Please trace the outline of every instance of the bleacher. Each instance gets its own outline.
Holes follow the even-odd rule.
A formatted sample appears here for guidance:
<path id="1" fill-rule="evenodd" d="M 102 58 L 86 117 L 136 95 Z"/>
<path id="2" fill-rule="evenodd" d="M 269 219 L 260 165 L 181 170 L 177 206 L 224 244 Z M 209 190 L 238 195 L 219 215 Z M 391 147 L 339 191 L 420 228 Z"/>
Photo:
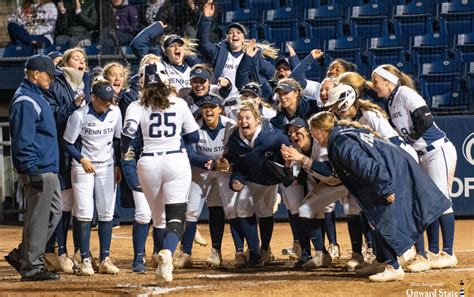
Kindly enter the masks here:
<path id="1" fill-rule="evenodd" d="M 380 64 L 392 64 L 414 77 L 420 92 L 435 113 L 442 114 L 474 114 L 474 99 L 471 94 L 474 89 L 474 0 L 277 0 L 214 0 L 223 12 L 221 21 L 223 27 L 232 22 L 240 22 L 249 28 L 249 37 L 272 43 L 279 49 L 281 56 L 288 52 L 285 44 L 293 45 L 300 59 L 304 57 L 314 48 L 321 48 L 326 54 L 307 71 L 307 78 L 322 81 L 328 63 L 335 58 L 343 58 L 356 64 L 360 73 L 370 79 L 371 71 Z M 34 53 L 34 50 L 15 45 L 0 49 L 4 57 L 27 57 Z M 87 55 L 97 55 L 100 51 L 95 43 L 86 48 Z M 139 10 L 143 10 L 146 1 L 135 0 Z M 65 50 L 54 45 L 42 51 Z M 128 48 L 124 46 L 123 51 L 128 54 Z M 4 69 L 4 58 L 0 70 Z"/>

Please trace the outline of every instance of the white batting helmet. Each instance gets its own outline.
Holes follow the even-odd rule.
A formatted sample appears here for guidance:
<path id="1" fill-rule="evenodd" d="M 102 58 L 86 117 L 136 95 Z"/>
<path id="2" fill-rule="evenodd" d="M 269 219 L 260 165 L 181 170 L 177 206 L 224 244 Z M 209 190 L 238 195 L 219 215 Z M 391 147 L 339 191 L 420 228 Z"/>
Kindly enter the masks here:
<path id="1" fill-rule="evenodd" d="M 146 64 L 141 67 L 139 71 L 139 75 L 140 81 L 142 88 L 148 87 L 154 84 L 162 83 L 169 86 L 169 77 L 165 66 L 160 62 L 153 62 L 155 63 Z"/>
<path id="2" fill-rule="evenodd" d="M 353 105 L 356 100 L 356 93 L 354 89 L 350 85 L 344 84 L 340 84 L 329 90 L 328 96 L 328 100 L 324 106 L 332 106 L 337 103 L 339 111 L 346 112 Z"/>

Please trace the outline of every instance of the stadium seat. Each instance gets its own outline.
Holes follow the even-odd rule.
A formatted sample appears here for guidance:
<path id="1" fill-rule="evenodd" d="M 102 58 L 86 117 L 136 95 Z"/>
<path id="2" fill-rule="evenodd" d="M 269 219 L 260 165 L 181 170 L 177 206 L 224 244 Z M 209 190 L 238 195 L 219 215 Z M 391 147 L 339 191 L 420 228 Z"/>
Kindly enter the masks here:
<path id="1" fill-rule="evenodd" d="M 270 10 L 266 10 L 264 13 L 264 20 L 266 24 L 271 23 L 275 24 L 276 23 L 294 22 L 298 22 L 303 16 L 303 11 L 299 9 L 295 8 L 287 7 L 286 8 L 282 8 Z"/>
<path id="2" fill-rule="evenodd" d="M 406 37 L 394 35 L 389 35 L 391 36 L 387 36 L 376 38 L 370 38 L 368 46 L 369 64 L 375 67 L 382 64 L 391 64 L 399 68 L 403 68 L 407 65 L 406 67 L 410 66 L 411 64 L 407 57 L 409 53 L 406 49 L 409 48 L 409 41 Z M 412 74 L 417 73 L 410 67 L 407 73 Z"/>
<path id="3" fill-rule="evenodd" d="M 261 20 L 261 15 L 258 10 L 254 10 L 247 8 L 242 8 L 244 9 L 239 9 L 231 11 L 227 11 L 224 16 L 224 24 L 229 24 L 233 22 L 238 22 L 247 27 L 249 31 L 249 38 L 258 38 L 258 27 Z"/>
<path id="4" fill-rule="evenodd" d="M 406 36 L 411 36 L 428 34 L 433 32 L 432 24 L 432 20 L 433 14 L 436 10 L 433 4 L 429 1 L 423 1 L 417 0 L 405 5 L 396 5 L 394 13 L 394 24 L 396 35 L 400 34 Z"/>
<path id="5" fill-rule="evenodd" d="M 100 45 L 94 44 L 92 44 L 84 48 L 86 55 L 98 55 L 100 52 Z"/>
<path id="6" fill-rule="evenodd" d="M 248 8 L 255 9 L 261 11 L 275 9 L 279 7 L 279 0 L 248 0 Z"/>
<path id="7" fill-rule="evenodd" d="M 411 43 L 412 44 L 411 48 L 414 54 L 414 59 L 417 64 L 429 63 L 438 60 L 449 60 L 449 52 L 448 39 L 445 33 L 439 32 L 422 35 L 414 36 Z"/>
<path id="8" fill-rule="evenodd" d="M 431 98 L 432 96 L 439 95 L 446 93 L 450 91 L 461 91 L 461 78 L 460 74 L 450 73 L 444 73 L 440 74 L 420 74 L 420 87 L 421 91 L 425 98 Z"/>
<path id="9" fill-rule="evenodd" d="M 335 5 L 342 5 L 347 7 L 360 6 L 368 2 L 364 0 L 329 0 L 328 3 L 328 4 Z"/>
<path id="10" fill-rule="evenodd" d="M 14 44 L 10 44 L 5 47 L 3 54 L 3 57 L 28 57 L 34 55 L 35 51 L 36 50 L 32 47 L 26 45 Z"/>
<path id="11" fill-rule="evenodd" d="M 240 1 L 230 0 L 216 0 L 213 2 L 225 12 L 232 10 L 239 9 L 241 8 L 240 3 Z"/>
<path id="12" fill-rule="evenodd" d="M 322 41 L 318 39 L 314 38 L 299 38 L 301 39 L 286 42 L 286 44 L 292 46 L 295 51 L 300 58 L 303 58 L 308 54 L 314 49 L 323 49 L 324 45 Z M 287 54 L 287 50 L 286 45 L 285 48 L 281 51 Z"/>
<path id="13" fill-rule="evenodd" d="M 450 2 L 441 3 L 440 17 L 442 18 L 442 23 L 445 28 L 447 33 L 451 35 L 466 33 L 473 31 L 474 21 L 474 1 L 459 0 L 455 0 Z"/>
<path id="14" fill-rule="evenodd" d="M 473 101 L 467 92 L 462 92 L 454 91 L 450 91 L 444 94 L 436 95 L 432 96 L 430 100 L 431 102 L 431 111 L 435 114 L 468 114 L 472 108 Z"/>
<path id="15" fill-rule="evenodd" d="M 462 73 L 462 63 L 457 60 L 439 60 L 432 63 L 426 63 L 421 65 L 420 70 L 420 76 L 440 76 L 455 75 L 460 76 Z"/>
<path id="16" fill-rule="evenodd" d="M 461 61 L 466 62 L 474 62 L 474 32 L 469 32 L 471 33 L 464 34 L 460 34 L 455 37 L 455 43 L 454 48 L 458 50 Z"/>
<path id="17" fill-rule="evenodd" d="M 51 52 L 55 51 L 59 51 L 63 53 L 69 48 L 67 45 L 62 45 L 52 44 L 52 45 L 44 49 L 44 50 L 43 54 L 47 55 L 48 54 Z"/>
<path id="18" fill-rule="evenodd" d="M 294 21 L 292 22 L 279 22 L 274 24 L 270 23 L 266 23 L 264 29 L 264 39 L 273 43 L 277 44 L 280 49 L 281 44 L 289 40 L 295 40 L 300 37 L 299 30 L 299 21 Z"/>
<path id="19" fill-rule="evenodd" d="M 350 36 L 336 39 L 326 40 L 325 51 L 332 59 L 341 58 L 356 64 L 357 65 L 363 67 L 359 69 L 358 68 L 358 72 L 365 73 L 367 72 L 365 57 L 366 41 L 365 39 L 354 38 Z"/>
<path id="20" fill-rule="evenodd" d="M 307 37 L 312 37 L 320 39 L 334 39 L 339 38 L 343 36 L 343 24 L 347 16 L 347 10 L 345 6 L 335 5 L 326 5 L 321 7 L 306 10 L 305 15 L 305 31 Z"/>
<path id="21" fill-rule="evenodd" d="M 297 8 L 306 9 L 312 8 L 316 8 L 320 7 L 321 3 L 321 1 L 319 0 L 287 0 L 286 2 L 286 6 Z"/>
<path id="22" fill-rule="evenodd" d="M 351 30 L 352 36 L 357 37 L 380 37 L 388 34 L 388 19 L 391 13 L 390 6 L 382 5 L 375 3 L 371 3 L 360 6 L 352 7 L 350 15 L 350 20 Z"/>

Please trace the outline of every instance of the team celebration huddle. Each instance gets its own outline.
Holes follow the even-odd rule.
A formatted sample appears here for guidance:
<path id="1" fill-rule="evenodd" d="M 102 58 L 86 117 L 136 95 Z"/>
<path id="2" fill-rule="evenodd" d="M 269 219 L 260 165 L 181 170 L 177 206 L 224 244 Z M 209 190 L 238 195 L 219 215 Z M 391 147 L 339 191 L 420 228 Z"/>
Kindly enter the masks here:
<path id="1" fill-rule="evenodd" d="M 83 276 L 124 273 L 114 263 L 112 234 L 116 192 L 121 190 L 121 200 L 135 209 L 132 235 L 134 256 L 130 263 L 133 274 L 155 271 L 159 282 L 172 282 L 174 269 L 193 267 L 192 251 L 200 215 L 207 202 L 211 247 L 205 264 L 211 269 L 223 265 L 221 250 L 225 225 L 229 223 L 235 250 L 234 269 L 262 267 L 275 260 L 270 246 L 274 227 L 273 214 L 281 198 L 287 210 L 293 239 L 288 239 L 292 269 L 311 270 L 329 266 L 341 254 L 336 238 L 335 202 L 342 203 L 353 253 L 344 268 L 377 282 L 404 280 L 405 272 L 420 272 L 457 266 L 457 259 L 453 248 L 455 222 L 450 193 L 457 161 L 456 150 L 444 132 L 438 128 L 424 99 L 417 93 L 412 78 L 392 65 L 376 65 L 368 80 L 358 73 L 355 65 L 342 59 L 332 60 L 322 82 L 308 80 L 304 74 L 310 64 L 325 54 L 317 48 L 301 61 L 290 46 L 289 57 L 281 58 L 273 47 L 247 38 L 246 27 L 236 22 L 226 27 L 227 38 L 216 45 L 209 38 L 215 5 L 210 1 L 205 4 L 197 26 L 196 40 L 173 34 L 165 34 L 166 24 L 158 21 L 143 29 L 129 45 L 141 62 L 136 74 L 117 61 L 90 72 L 84 50 L 79 47 L 68 49 L 64 54 L 34 55 L 25 64 L 25 78 L 17 90 L 9 108 L 13 161 L 26 202 L 23 241 L 4 258 L 20 273 L 23 281 L 58 280 L 58 271 Z M 100 252 L 94 257 L 90 253 L 91 224 L 96 211 Z M 73 251 L 67 251 L 68 231 L 72 221 Z M 153 251 L 144 251 L 149 232 L 153 241 Z"/>

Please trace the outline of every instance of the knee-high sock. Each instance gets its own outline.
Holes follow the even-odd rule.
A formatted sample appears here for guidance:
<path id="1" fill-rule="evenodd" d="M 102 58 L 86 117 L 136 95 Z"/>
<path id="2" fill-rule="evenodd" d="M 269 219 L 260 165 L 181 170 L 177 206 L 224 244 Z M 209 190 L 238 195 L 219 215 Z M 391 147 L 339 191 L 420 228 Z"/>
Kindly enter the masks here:
<path id="1" fill-rule="evenodd" d="M 135 221 L 133 224 L 132 231 L 132 237 L 134 253 L 134 260 L 143 260 L 146 242 L 148 235 L 148 228 L 149 224 L 141 224 Z"/>
<path id="2" fill-rule="evenodd" d="M 77 221 L 76 226 L 78 228 L 77 232 L 78 246 L 81 254 L 81 258 L 84 259 L 90 257 L 90 250 L 89 252 L 90 241 L 91 223 L 89 222 L 85 222 Z"/>
<path id="3" fill-rule="evenodd" d="M 383 259 L 376 259 L 380 262 L 385 262 L 397 269 L 399 268 L 399 265 L 396 254 L 383 238 L 381 235 L 375 232 L 374 234 L 377 242 L 377 246 L 380 251 L 380 254 L 383 255 Z"/>
<path id="4" fill-rule="evenodd" d="M 337 244 L 336 231 L 335 211 L 331 211 L 333 212 L 325 213 L 324 216 L 324 228 L 327 234 L 328 239 L 330 244 Z"/>
<path id="5" fill-rule="evenodd" d="M 67 238 L 70 220 L 71 220 L 71 212 L 67 212 L 63 211 L 62 216 L 58 224 L 58 228 L 56 230 L 56 236 L 58 244 L 58 256 L 59 256 L 63 254 L 67 254 Z"/>
<path id="6" fill-rule="evenodd" d="M 375 244 L 374 238 L 373 240 L 374 235 L 373 231 L 368 222 L 368 221 L 363 213 L 360 214 L 361 218 L 362 230 L 364 236 L 365 236 L 368 248 L 374 248 L 374 242 Z"/>
<path id="7" fill-rule="evenodd" d="M 221 248 L 224 231 L 225 225 L 225 215 L 224 211 L 222 207 L 208 207 L 209 215 L 209 226 L 211 239 L 213 248 L 221 252 Z"/>
<path id="8" fill-rule="evenodd" d="M 60 228 L 58 223 L 58 225 L 56 227 L 55 231 L 53 232 L 51 236 L 47 242 L 45 249 L 45 253 L 54 253 L 55 249 L 54 246 L 56 242 L 57 236 L 56 237 L 57 229 Z"/>
<path id="9" fill-rule="evenodd" d="M 104 260 L 107 256 L 108 258 L 110 254 L 110 248 L 112 236 L 113 221 L 108 221 L 106 222 L 98 220 L 98 231 L 100 247 L 100 261 Z"/>
<path id="10" fill-rule="evenodd" d="M 429 251 L 434 252 L 432 253 L 438 254 L 439 252 L 439 219 L 437 219 L 429 225 L 428 226 L 426 230 L 427 232 L 428 243 L 428 247 Z"/>
<path id="11" fill-rule="evenodd" d="M 273 216 L 269 216 L 271 217 L 259 218 L 258 223 L 259 221 L 259 226 L 261 242 L 261 249 L 268 251 L 273 232 L 274 225 Z"/>
<path id="12" fill-rule="evenodd" d="M 450 255 L 454 254 L 453 253 L 454 236 L 455 224 L 455 220 L 454 213 L 448 213 L 450 214 L 445 214 L 440 217 L 439 219 L 442 233 L 443 243 L 443 251 L 444 251 Z"/>
<path id="13" fill-rule="evenodd" d="M 299 215 L 297 214 L 291 214 L 291 213 L 288 209 L 288 218 L 291 230 L 293 237 L 293 241 L 299 241 L 299 234 L 296 221 L 299 219 Z"/>
<path id="14" fill-rule="evenodd" d="M 192 253 L 192 248 L 194 239 L 196 232 L 196 228 L 197 222 L 194 222 L 186 221 L 185 228 L 182 239 L 182 242 L 183 252 L 189 255 L 193 254 Z"/>
<path id="15" fill-rule="evenodd" d="M 259 240 L 258 236 L 257 223 L 255 215 L 251 217 L 241 218 L 239 218 L 240 225 L 242 228 L 243 232 L 248 244 L 249 250 L 252 252 L 258 252 L 259 250 Z"/>
<path id="16" fill-rule="evenodd" d="M 176 249 L 177 245 L 179 242 L 179 237 L 177 233 L 173 232 L 165 232 L 163 243 L 163 249 L 167 249 L 171 251 L 172 255 Z"/>
<path id="17" fill-rule="evenodd" d="M 426 254 L 424 246 L 424 233 L 421 233 L 418 238 L 415 242 L 415 248 L 418 254 L 426 258 Z"/>
<path id="18" fill-rule="evenodd" d="M 153 227 L 152 234 L 154 247 L 153 250 L 153 254 L 155 254 L 159 252 L 163 247 L 163 243 L 164 239 L 165 228 L 157 228 Z"/>
<path id="19" fill-rule="evenodd" d="M 311 220 L 306 218 L 298 217 L 296 226 L 299 233 L 298 238 L 299 236 L 299 241 L 301 248 L 301 256 L 299 260 L 303 263 L 309 260 L 311 256 L 311 249 L 309 232 L 305 226 L 305 224 L 304 220 Z"/>
<path id="20" fill-rule="evenodd" d="M 362 254 L 362 233 L 361 220 L 359 216 L 349 216 L 347 221 L 349 234 L 351 242 L 352 247 L 352 251 L 357 253 Z"/>
<path id="21" fill-rule="evenodd" d="M 322 237 L 322 227 L 321 220 L 304 218 L 300 218 L 301 224 L 309 238 L 315 248 L 316 251 L 323 251 L 325 250 Z"/>
<path id="22" fill-rule="evenodd" d="M 230 220 L 230 227 L 236 251 L 237 252 L 243 252 L 244 248 L 244 234 L 243 229 L 240 224 L 240 220 L 239 218 L 235 218 Z"/>

